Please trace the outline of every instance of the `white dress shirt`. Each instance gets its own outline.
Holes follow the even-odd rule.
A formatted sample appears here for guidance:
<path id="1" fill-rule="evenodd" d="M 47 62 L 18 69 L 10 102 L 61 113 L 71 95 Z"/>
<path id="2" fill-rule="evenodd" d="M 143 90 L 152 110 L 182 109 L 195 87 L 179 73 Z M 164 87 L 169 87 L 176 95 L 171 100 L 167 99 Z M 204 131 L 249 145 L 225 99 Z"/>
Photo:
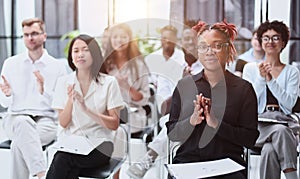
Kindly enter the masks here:
<path id="1" fill-rule="evenodd" d="M 117 80 L 113 77 L 105 74 L 101 74 L 99 78 L 99 82 L 97 83 L 93 80 L 90 85 L 87 93 L 84 97 L 85 104 L 88 108 L 96 113 L 103 114 L 108 114 L 107 110 L 115 108 L 122 108 L 124 104 L 123 100 Z M 72 116 L 72 120 L 68 127 L 63 129 L 61 135 L 72 135 L 85 136 L 91 139 L 98 139 L 102 141 L 112 141 L 113 137 L 113 131 L 104 127 L 99 124 L 87 114 L 83 112 L 81 108 L 79 103 L 75 102 L 73 104 Z M 74 89 L 82 96 L 82 92 L 78 81 L 75 72 L 71 73 L 58 79 L 53 98 L 52 107 L 55 109 L 64 109 L 68 99 L 67 89 L 69 85 L 75 84 Z"/>
<path id="2" fill-rule="evenodd" d="M 173 54 L 167 61 L 163 55 L 163 51 L 164 50 L 160 49 L 152 53 L 145 57 L 145 61 L 148 67 L 151 74 L 150 82 L 154 83 L 155 85 L 157 84 L 158 76 L 163 76 L 168 78 L 174 82 L 172 83 L 177 83 L 178 80 L 182 78 L 182 72 L 184 68 L 185 61 L 184 59 L 184 55 L 183 51 L 177 48 L 175 48 Z"/>
<path id="3" fill-rule="evenodd" d="M 29 56 L 27 52 L 13 56 L 5 60 L 3 66 L 1 74 L 6 78 L 11 87 L 12 91 L 12 95 L 8 97 L 5 96 L 3 92 L 0 92 L 0 102 L 3 107 L 8 107 L 8 113 L 15 114 L 25 114 L 34 115 L 49 116 L 53 117 L 54 111 L 51 107 L 52 97 L 53 92 L 56 84 L 57 78 L 61 76 L 66 74 L 66 68 L 63 61 L 59 61 L 54 58 L 48 54 L 46 49 L 44 49 L 43 55 L 37 60 L 33 63 Z M 37 80 L 33 72 L 39 71 L 44 79 L 44 93 L 40 94 L 38 87 Z M 1 82 L 3 85 L 3 81 L 1 78 Z"/>
<path id="4" fill-rule="evenodd" d="M 157 95 L 156 97 L 159 111 L 160 113 L 162 103 L 173 94 L 173 92 L 177 84 L 178 80 L 177 81 L 173 81 L 168 78 L 163 76 L 159 76 L 157 82 Z M 195 61 L 190 68 L 191 72 L 191 75 L 195 75 L 199 73 L 200 73 L 203 68 L 203 67 L 199 60 Z M 183 69 L 180 73 L 179 71 L 179 73 L 182 78 L 183 74 Z M 188 66 L 188 65 L 185 61 L 184 66 L 184 68 Z"/>

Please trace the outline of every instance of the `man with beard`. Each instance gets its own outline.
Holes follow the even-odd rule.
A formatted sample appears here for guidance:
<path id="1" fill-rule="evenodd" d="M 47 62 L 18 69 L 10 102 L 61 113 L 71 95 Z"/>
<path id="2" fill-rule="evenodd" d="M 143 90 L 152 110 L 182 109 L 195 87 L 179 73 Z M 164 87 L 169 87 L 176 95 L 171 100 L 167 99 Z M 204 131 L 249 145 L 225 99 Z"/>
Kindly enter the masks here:
<path id="1" fill-rule="evenodd" d="M 42 150 L 42 146 L 48 144 L 55 139 L 57 131 L 57 125 L 56 114 L 51 107 L 52 98 L 57 78 L 67 73 L 64 63 L 57 60 L 49 55 L 43 44 L 46 40 L 47 36 L 44 22 L 38 18 L 32 18 L 22 21 L 23 38 L 27 51 L 23 53 L 13 56 L 5 60 L 3 66 L 1 74 L 2 80 L 0 86 L 2 93 L 0 93 L 0 101 L 1 105 L 8 108 L 7 114 L 4 118 L 3 125 L 8 138 L 12 140 L 11 146 L 12 160 L 11 179 L 28 179 L 29 175 L 36 176 L 40 179 L 45 177 L 46 165 Z"/>
<path id="2" fill-rule="evenodd" d="M 182 51 L 176 47 L 177 39 L 177 29 L 171 25 L 167 25 L 160 30 L 161 34 L 161 48 L 145 57 L 145 60 L 151 74 L 151 77 L 150 82 L 155 84 L 153 85 L 157 85 L 158 79 L 159 77 L 163 77 L 167 78 L 173 82 L 175 85 L 180 78 L 181 80 L 181 73 L 183 69 L 184 65 L 184 55 Z"/>

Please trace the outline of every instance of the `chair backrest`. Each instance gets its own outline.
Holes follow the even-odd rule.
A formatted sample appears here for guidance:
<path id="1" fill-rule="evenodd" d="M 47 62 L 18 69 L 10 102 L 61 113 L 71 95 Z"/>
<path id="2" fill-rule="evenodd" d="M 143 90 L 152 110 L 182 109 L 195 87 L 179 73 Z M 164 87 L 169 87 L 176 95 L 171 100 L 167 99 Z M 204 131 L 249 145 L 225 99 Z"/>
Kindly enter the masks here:
<path id="1" fill-rule="evenodd" d="M 125 106 L 120 112 L 120 119 L 121 123 L 128 123 L 129 121 L 129 108 L 127 104 L 125 102 Z"/>
<path id="2" fill-rule="evenodd" d="M 126 158 L 127 155 L 129 150 L 129 131 L 128 127 L 125 126 L 127 125 L 120 124 L 119 128 L 115 131 L 114 142 L 113 140 L 114 146 L 114 150 L 112 156 L 112 157 L 121 158 Z M 125 103 L 125 107 L 120 111 L 120 117 L 121 121 L 125 122 L 126 124 L 129 120 L 129 108 Z"/>
<path id="3" fill-rule="evenodd" d="M 168 164 L 172 164 L 173 162 L 173 160 L 176 155 L 177 150 L 178 150 L 181 145 L 181 143 L 179 142 L 173 142 L 169 140 L 168 141 Z"/>
<path id="4" fill-rule="evenodd" d="M 298 97 L 296 103 L 293 108 L 292 111 L 294 113 L 300 113 L 300 97 Z"/>
<path id="5" fill-rule="evenodd" d="M 154 124 L 156 125 L 158 121 L 159 117 L 159 113 L 157 108 L 156 93 L 156 88 L 153 84 L 149 84 L 150 94 L 149 102 L 148 105 L 150 109 L 150 115 L 148 115 L 148 124 Z"/>
<path id="6" fill-rule="evenodd" d="M 126 159 L 128 152 L 128 144 L 129 146 L 128 139 L 128 134 L 127 129 L 123 126 L 125 125 L 120 125 L 118 129 L 116 130 L 113 143 L 114 143 L 114 150 L 112 154 L 112 157 L 115 158 L 119 158 Z"/>

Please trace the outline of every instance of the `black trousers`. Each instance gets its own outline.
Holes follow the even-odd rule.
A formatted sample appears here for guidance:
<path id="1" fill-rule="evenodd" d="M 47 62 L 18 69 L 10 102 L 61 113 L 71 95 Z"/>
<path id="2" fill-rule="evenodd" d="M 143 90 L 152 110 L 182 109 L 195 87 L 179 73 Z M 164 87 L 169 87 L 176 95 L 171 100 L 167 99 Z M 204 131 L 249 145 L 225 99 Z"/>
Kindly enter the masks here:
<path id="1" fill-rule="evenodd" d="M 113 143 L 111 142 L 104 142 L 101 144 L 89 154 L 87 155 L 71 154 L 73 153 L 62 152 L 58 151 L 54 156 L 53 160 L 47 173 L 46 179 L 78 179 L 79 175 L 81 169 L 86 168 L 91 168 L 98 167 L 102 166 L 108 163 L 111 157 L 111 155 L 113 151 Z"/>

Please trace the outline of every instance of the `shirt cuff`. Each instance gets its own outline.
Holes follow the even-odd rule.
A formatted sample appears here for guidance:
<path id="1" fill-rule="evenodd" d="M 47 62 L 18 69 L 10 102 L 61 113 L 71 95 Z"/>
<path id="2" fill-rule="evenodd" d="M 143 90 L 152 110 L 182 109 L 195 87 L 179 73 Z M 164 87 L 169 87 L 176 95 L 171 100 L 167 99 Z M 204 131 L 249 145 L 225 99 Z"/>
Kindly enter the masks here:
<path id="1" fill-rule="evenodd" d="M 271 80 L 267 82 L 268 87 L 269 86 L 273 86 L 276 82 L 276 81 L 273 77 Z"/>

